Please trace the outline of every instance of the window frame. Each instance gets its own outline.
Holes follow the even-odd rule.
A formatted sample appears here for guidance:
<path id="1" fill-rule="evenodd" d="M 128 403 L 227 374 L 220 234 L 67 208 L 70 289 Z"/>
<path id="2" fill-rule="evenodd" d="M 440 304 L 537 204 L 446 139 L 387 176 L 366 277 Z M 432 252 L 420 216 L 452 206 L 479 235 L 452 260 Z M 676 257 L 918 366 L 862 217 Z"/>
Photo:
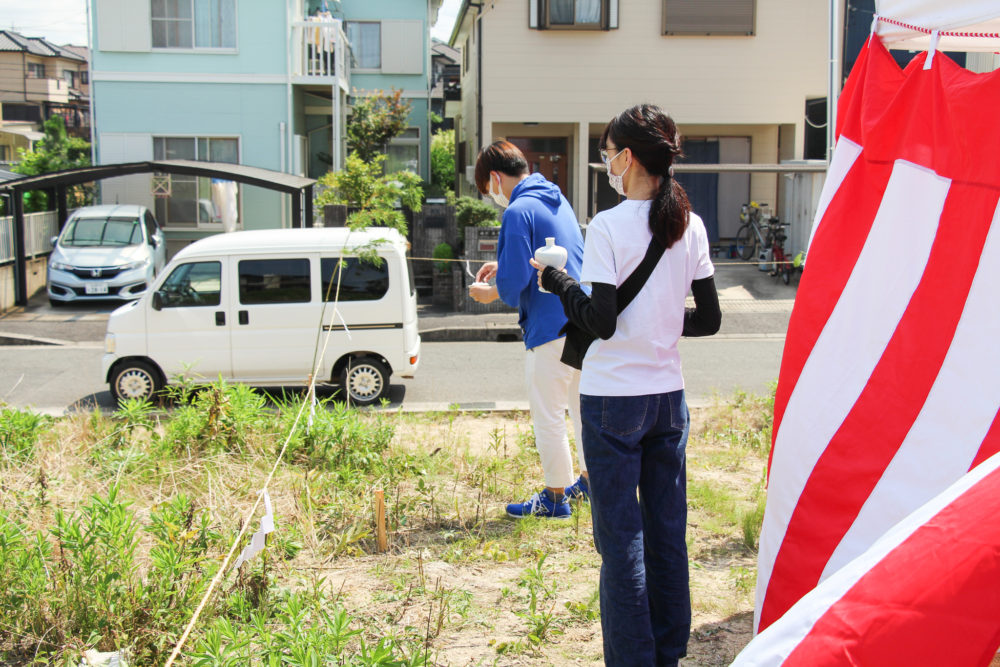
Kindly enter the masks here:
<path id="1" fill-rule="evenodd" d="M 680 31 L 669 29 L 668 16 L 668 3 L 684 1 L 684 0 L 661 0 L 661 36 L 690 37 L 708 36 L 731 37 L 751 37 L 756 35 L 756 10 L 757 0 L 738 0 L 750 4 L 750 20 L 751 24 L 749 30 L 726 30 L 710 31 L 684 30 Z M 711 2 L 714 0 L 686 0 L 699 2 Z"/>
<path id="2" fill-rule="evenodd" d="M 534 9 L 537 15 L 529 17 L 529 28 L 544 30 L 595 31 L 605 31 L 618 29 L 617 13 L 622 0 L 600 0 L 600 22 L 593 23 L 553 24 L 550 18 L 550 6 L 551 0 L 533 0 L 529 4 L 529 13 Z M 616 16 L 612 17 L 612 5 Z M 574 20 L 575 18 L 575 6 L 574 8 Z"/>
<path id="3" fill-rule="evenodd" d="M 29 61 L 25 63 L 26 69 L 25 77 L 31 79 L 46 79 L 46 66 L 44 62 L 35 62 Z"/>
<path id="4" fill-rule="evenodd" d="M 382 69 L 382 22 L 379 20 L 345 20 L 344 24 L 345 34 L 347 34 L 349 43 L 350 43 L 350 38 L 348 26 L 352 24 L 372 24 L 378 26 L 379 45 L 378 50 L 378 55 L 379 61 L 377 67 L 363 67 L 353 65 L 356 59 L 354 49 L 352 44 L 350 49 L 351 53 L 351 72 L 364 73 L 380 73 Z"/>
<path id="5" fill-rule="evenodd" d="M 201 193 L 199 187 L 199 179 L 205 177 L 171 174 L 171 181 L 178 177 L 181 182 L 194 182 L 196 188 L 194 201 L 196 212 L 196 220 L 171 222 L 168 215 L 164 216 L 159 215 L 159 210 L 155 211 L 154 216 L 162 230 L 173 229 L 192 229 L 222 231 L 222 224 L 198 220 L 200 210 L 199 201 Z M 210 136 L 179 134 L 157 134 L 152 136 L 152 153 L 155 160 L 157 141 L 171 139 L 188 139 L 194 141 L 194 160 L 199 161 L 211 161 L 207 159 L 201 159 L 198 152 L 202 141 L 209 141 L 209 151 L 212 140 L 236 140 L 236 162 L 230 164 L 242 164 L 242 140 L 240 135 L 220 135 Z M 241 183 L 237 183 L 237 229 L 243 229 L 243 214 L 242 199 L 244 190 Z M 164 159 L 169 159 L 164 155 Z"/>
<path id="6" fill-rule="evenodd" d="M 197 46 L 196 41 L 196 33 L 194 11 L 194 0 L 186 0 L 191 5 L 191 46 L 155 46 L 153 26 L 156 21 L 175 21 L 184 19 L 157 17 L 152 16 L 152 0 L 149 0 L 150 6 L 149 24 L 150 28 L 150 44 L 153 51 L 160 52 L 219 54 L 233 54 L 239 52 L 239 0 L 230 0 L 233 4 L 233 45 L 216 47 L 210 46 Z"/>
<path id="7" fill-rule="evenodd" d="M 388 158 L 390 148 L 394 146 L 405 147 L 416 147 L 416 169 L 412 172 L 420 175 L 421 157 L 421 141 L 422 137 L 421 128 L 417 126 L 410 126 L 405 129 L 403 133 L 390 140 L 386 146 L 385 152 L 387 157 L 385 167 L 386 173 L 395 173 L 389 171 Z M 404 135 L 409 131 L 416 131 L 416 137 L 408 137 Z"/>

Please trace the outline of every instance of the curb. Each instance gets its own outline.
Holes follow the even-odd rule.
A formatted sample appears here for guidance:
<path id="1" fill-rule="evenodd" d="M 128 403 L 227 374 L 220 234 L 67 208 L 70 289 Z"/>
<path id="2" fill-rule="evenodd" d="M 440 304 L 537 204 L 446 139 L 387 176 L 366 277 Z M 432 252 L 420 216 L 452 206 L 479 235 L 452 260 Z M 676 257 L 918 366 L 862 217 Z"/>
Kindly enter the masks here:
<path id="1" fill-rule="evenodd" d="M 518 326 L 501 327 L 446 327 L 427 329 L 419 331 L 422 342 L 518 342 L 522 340 L 522 333 Z"/>

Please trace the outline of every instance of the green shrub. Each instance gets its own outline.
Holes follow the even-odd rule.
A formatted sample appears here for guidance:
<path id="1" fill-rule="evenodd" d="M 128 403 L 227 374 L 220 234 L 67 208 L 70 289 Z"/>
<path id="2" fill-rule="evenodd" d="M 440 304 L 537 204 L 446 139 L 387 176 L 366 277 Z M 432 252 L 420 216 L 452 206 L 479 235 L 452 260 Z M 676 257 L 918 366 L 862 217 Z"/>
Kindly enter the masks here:
<path id="1" fill-rule="evenodd" d="M 432 257 L 436 260 L 445 260 L 454 259 L 455 254 L 450 244 L 446 243 L 440 243 L 433 248 Z M 436 270 L 440 273 L 447 273 L 450 268 L 450 262 L 444 261 L 439 261 L 434 264 Z"/>
<path id="2" fill-rule="evenodd" d="M 0 458 L 20 462 L 33 458 L 35 445 L 42 430 L 50 424 L 51 420 L 45 416 L 13 408 L 5 408 L 0 411 Z"/>

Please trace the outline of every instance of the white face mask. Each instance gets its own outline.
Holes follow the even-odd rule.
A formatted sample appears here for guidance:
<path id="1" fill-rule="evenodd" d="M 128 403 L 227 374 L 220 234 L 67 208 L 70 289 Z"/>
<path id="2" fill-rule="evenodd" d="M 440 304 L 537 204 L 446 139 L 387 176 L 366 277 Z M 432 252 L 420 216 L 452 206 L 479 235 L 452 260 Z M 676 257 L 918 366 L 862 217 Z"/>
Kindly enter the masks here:
<path id="1" fill-rule="evenodd" d="M 618 175 L 613 174 L 611 170 L 611 163 L 626 149 L 622 149 L 613 157 L 606 162 L 606 168 L 610 186 L 621 196 L 625 196 L 623 181 L 624 176 L 630 166 L 626 167 L 622 174 Z"/>
<path id="2" fill-rule="evenodd" d="M 490 188 L 488 193 L 495 203 L 502 208 L 507 208 L 509 204 L 509 198 L 504 194 L 500 185 L 500 180 L 498 175 L 497 180 L 497 192 L 494 192 L 493 188 L 494 182 L 491 176 L 490 181 Z"/>

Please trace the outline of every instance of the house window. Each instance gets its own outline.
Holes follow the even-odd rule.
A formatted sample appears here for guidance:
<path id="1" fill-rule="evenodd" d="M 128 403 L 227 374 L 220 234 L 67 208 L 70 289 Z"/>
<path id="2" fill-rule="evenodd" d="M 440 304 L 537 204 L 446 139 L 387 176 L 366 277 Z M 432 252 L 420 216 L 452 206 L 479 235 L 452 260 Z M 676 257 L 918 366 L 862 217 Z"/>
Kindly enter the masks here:
<path id="1" fill-rule="evenodd" d="M 79 72 L 79 80 L 82 85 L 87 85 L 89 82 L 89 74 L 87 70 L 83 70 Z"/>
<path id="2" fill-rule="evenodd" d="M 68 88 L 76 88 L 76 72 L 72 70 L 63 70 L 63 77 L 67 84 Z"/>
<path id="3" fill-rule="evenodd" d="M 540 29 L 567 29 L 600 30 L 616 29 L 618 25 L 618 0 L 529 0 L 529 27 Z"/>
<path id="4" fill-rule="evenodd" d="M 386 173 L 392 173 L 402 171 L 410 171 L 419 174 L 419 154 L 420 134 L 418 128 L 409 128 L 401 135 L 391 140 L 387 148 Z"/>
<path id="5" fill-rule="evenodd" d="M 367 301 L 380 299 L 387 293 L 389 285 L 388 264 L 384 261 L 377 265 L 354 257 L 344 257 L 343 259 L 321 258 L 322 299 L 329 302 Z M 338 266 L 342 260 L 343 266 Z"/>
<path id="6" fill-rule="evenodd" d="M 354 69 L 380 69 L 382 65 L 381 58 L 381 24 L 377 22 L 369 22 L 347 21 L 346 26 L 346 34 L 351 46 Z"/>
<path id="7" fill-rule="evenodd" d="M 663 23 L 662 32 L 666 35 L 755 35 L 755 0 L 663 0 Z"/>
<path id="8" fill-rule="evenodd" d="M 175 174 L 170 176 L 171 192 L 170 197 L 157 197 L 155 216 L 165 226 L 194 226 L 212 229 L 221 229 L 221 216 L 212 200 L 211 178 Z M 238 139 L 213 137 L 153 137 L 153 155 L 155 160 L 184 159 L 239 164 Z"/>
<path id="9" fill-rule="evenodd" d="M 153 48 L 224 48 L 231 49 L 236 47 L 236 0 L 151 0 L 152 44 Z"/>
<path id="10" fill-rule="evenodd" d="M 41 79 L 45 78 L 45 67 L 44 63 L 39 63 L 29 62 L 26 64 L 27 68 L 27 78 Z"/>

